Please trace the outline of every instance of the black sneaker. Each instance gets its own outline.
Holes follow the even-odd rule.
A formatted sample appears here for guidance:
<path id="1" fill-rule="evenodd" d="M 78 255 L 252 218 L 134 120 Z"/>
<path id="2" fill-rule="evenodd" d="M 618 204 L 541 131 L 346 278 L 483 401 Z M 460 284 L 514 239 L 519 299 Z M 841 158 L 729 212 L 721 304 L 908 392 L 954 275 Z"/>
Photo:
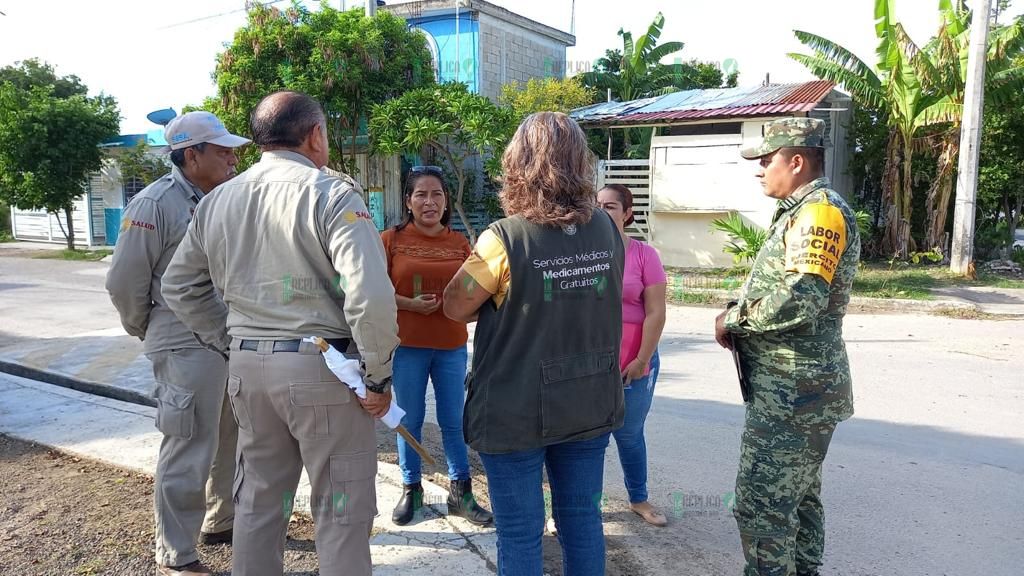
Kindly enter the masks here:
<path id="1" fill-rule="evenodd" d="M 199 538 L 199 543 L 205 545 L 232 545 L 233 529 L 230 528 L 220 532 L 213 533 L 201 532 Z"/>

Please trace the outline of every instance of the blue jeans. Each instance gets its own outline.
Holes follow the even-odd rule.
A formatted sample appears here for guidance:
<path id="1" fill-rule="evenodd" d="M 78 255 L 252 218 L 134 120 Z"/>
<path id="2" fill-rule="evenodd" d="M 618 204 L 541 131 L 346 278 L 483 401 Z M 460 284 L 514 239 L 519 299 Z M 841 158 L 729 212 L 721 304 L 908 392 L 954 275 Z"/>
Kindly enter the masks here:
<path id="1" fill-rule="evenodd" d="M 448 475 L 451 480 L 464 480 L 470 478 L 467 446 L 464 442 L 462 426 L 464 399 L 464 388 L 467 365 L 467 346 L 451 350 L 445 350 L 399 346 L 394 353 L 392 383 L 396 401 L 407 412 L 401 422 L 417 440 L 421 440 L 426 406 L 426 391 L 428 376 L 434 387 L 437 416 L 448 466 Z M 397 442 L 399 461 L 404 483 L 408 485 L 421 481 L 421 459 L 412 447 L 399 435 Z"/>
<path id="2" fill-rule="evenodd" d="M 546 466 L 551 491 L 550 502 L 558 530 L 557 536 L 563 551 L 564 576 L 600 576 L 604 574 L 605 560 L 605 546 L 601 514 L 604 457 L 609 439 L 609 433 L 590 440 L 561 443 L 538 449 L 504 454 L 479 454 L 487 474 L 490 499 L 497 531 L 498 576 L 537 576 L 543 573 L 542 542 L 545 520 L 545 495 L 542 490 L 543 470 Z"/>
<path id="3" fill-rule="evenodd" d="M 645 421 L 652 404 L 655 386 L 660 366 L 659 354 L 656 349 L 651 361 L 649 375 L 631 381 L 629 388 L 624 389 L 625 403 L 624 425 L 613 433 L 630 502 L 634 504 L 648 501 L 647 480 L 647 453 L 644 432 Z"/>

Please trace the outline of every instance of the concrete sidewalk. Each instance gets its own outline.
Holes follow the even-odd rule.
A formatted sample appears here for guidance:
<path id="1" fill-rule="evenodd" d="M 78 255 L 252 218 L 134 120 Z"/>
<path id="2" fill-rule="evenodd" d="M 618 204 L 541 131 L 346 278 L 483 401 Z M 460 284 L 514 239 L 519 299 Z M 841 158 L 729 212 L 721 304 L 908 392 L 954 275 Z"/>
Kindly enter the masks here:
<path id="1" fill-rule="evenodd" d="M 161 436 L 154 426 L 155 409 L 83 393 L 10 375 L 0 374 L 0 433 L 43 444 L 71 453 L 154 475 Z M 496 573 L 495 538 L 493 530 L 481 530 L 459 518 L 445 518 L 447 490 L 424 480 L 426 507 L 423 520 L 407 527 L 397 527 L 390 520 L 390 510 L 401 494 L 400 475 L 397 466 L 381 462 L 378 466 L 377 493 L 379 514 L 374 524 L 378 532 L 370 541 L 375 575 L 458 574 L 464 576 L 490 575 Z M 295 500 L 297 510 L 309 511 L 310 487 L 304 471 Z"/>

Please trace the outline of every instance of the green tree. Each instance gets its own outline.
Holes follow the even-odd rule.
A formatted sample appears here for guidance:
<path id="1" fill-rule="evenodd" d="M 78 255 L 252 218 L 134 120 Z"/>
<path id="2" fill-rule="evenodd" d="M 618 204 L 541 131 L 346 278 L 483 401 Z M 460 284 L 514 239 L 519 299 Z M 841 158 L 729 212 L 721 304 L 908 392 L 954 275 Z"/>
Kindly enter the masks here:
<path id="1" fill-rule="evenodd" d="M 605 51 L 605 56 L 597 60 L 593 71 L 582 74 L 583 84 L 597 91 L 595 101 L 604 100 L 609 91 L 612 98 L 621 102 L 665 94 L 681 90 L 735 86 L 738 79 L 738 72 L 725 77 L 717 64 L 700 62 L 696 60 L 684 61 L 677 56 L 672 64 L 663 64 L 663 60 L 682 51 L 684 44 L 678 41 L 658 43 L 664 27 L 664 16 L 659 11 L 646 32 L 634 41 L 633 34 L 621 29 L 617 32 L 622 40 L 622 49 L 610 49 Z M 623 131 L 624 138 L 623 149 L 626 155 L 645 157 L 649 146 L 649 131 L 628 129 Z M 640 148 L 630 144 L 640 139 Z"/>
<path id="2" fill-rule="evenodd" d="M 501 105 L 510 107 L 520 120 L 535 112 L 548 111 L 567 113 L 574 109 L 586 106 L 592 102 L 594 97 L 594 90 L 583 85 L 579 77 L 563 79 L 548 78 L 542 79 L 530 79 L 525 85 L 515 82 L 503 85 L 499 101 Z"/>
<path id="3" fill-rule="evenodd" d="M 274 91 L 287 89 L 305 92 L 320 101 L 328 118 L 333 165 L 345 164 L 344 143 L 349 142 L 347 170 L 354 170 L 357 136 L 365 125 L 373 104 L 391 99 L 410 89 L 434 83 L 430 55 L 422 35 L 408 29 L 404 21 L 386 12 L 379 12 L 372 18 L 366 17 L 362 8 L 339 12 L 324 2 L 314 13 L 296 2 L 286 11 L 254 2 L 249 11 L 247 25 L 236 32 L 233 42 L 218 57 L 214 76 L 218 85 L 218 99 L 204 101 L 203 108 L 217 114 L 234 133 L 249 134 L 249 114 L 261 98 Z M 259 151 L 247 152 L 247 162 L 251 162 Z"/>
<path id="4" fill-rule="evenodd" d="M 981 253 L 990 253 L 1001 247 L 1012 245 L 1015 231 L 1024 220 L 1024 171 L 1020 170 L 1024 162 L 1024 93 L 1017 93 L 1010 102 L 999 105 L 987 101 L 980 151 L 980 161 L 976 220 L 976 245 Z"/>
<path id="5" fill-rule="evenodd" d="M 154 155 L 147 144 L 141 142 L 136 145 L 127 149 L 116 158 L 120 172 L 122 181 L 127 182 L 133 179 L 139 179 L 146 187 L 170 171 L 170 167 L 163 157 Z"/>
<path id="6" fill-rule="evenodd" d="M 889 131 L 881 183 L 886 213 L 882 250 L 904 259 L 918 246 L 913 237 L 915 151 L 936 157 L 936 165 L 924 203 L 927 212 L 923 242 L 929 249 L 939 248 L 945 231 L 952 194 L 953 173 L 958 155 L 960 117 L 962 113 L 967 50 L 969 41 L 968 16 L 961 5 L 954 7 L 950 0 L 938 0 L 942 22 L 938 35 L 922 49 L 908 35 L 902 25 L 893 19 L 895 0 L 875 0 L 875 8 L 878 64 L 874 70 L 848 50 L 829 40 L 807 32 L 795 31 L 797 38 L 814 51 L 814 55 L 790 54 L 791 58 L 803 64 L 817 76 L 837 83 L 850 92 L 858 104 L 874 111 L 888 123 Z M 1021 50 L 1021 28 L 1015 26 L 996 28 L 990 36 L 987 89 L 991 98 L 1000 98 L 1020 88 L 1021 71 L 1008 58 Z"/>
<path id="7" fill-rule="evenodd" d="M 876 37 L 879 41 L 877 71 L 868 65 L 846 48 L 828 39 L 803 31 L 795 31 L 796 37 L 815 52 L 811 55 L 789 54 L 791 58 L 804 65 L 818 77 L 834 82 L 850 92 L 856 101 L 872 109 L 883 110 L 890 128 L 886 150 L 886 161 L 883 173 L 882 188 L 886 206 L 886 229 L 882 240 L 883 250 L 904 258 L 911 252 L 912 180 L 912 162 L 913 140 L 916 130 L 922 125 L 923 111 L 942 97 L 925 94 L 915 70 L 908 57 L 901 49 L 900 37 L 907 37 L 902 25 L 893 20 L 895 0 L 875 0 Z"/>
<path id="8" fill-rule="evenodd" d="M 953 198 L 953 183 L 959 152 L 961 125 L 966 84 L 970 36 L 970 13 L 961 7 L 955 7 L 950 0 L 940 0 L 939 6 L 942 22 L 938 34 L 920 51 L 908 40 L 904 49 L 909 55 L 926 91 L 944 95 L 942 99 L 924 113 L 923 123 L 931 128 L 930 133 L 919 141 L 919 146 L 929 150 L 936 158 L 935 174 L 931 181 L 926 198 L 926 249 L 945 252 L 944 242 Z M 985 99 L 999 108 L 1006 103 L 1019 104 L 1019 95 L 1024 89 L 1024 70 L 1015 59 L 1024 51 L 1024 28 L 1019 20 L 1008 26 L 996 26 L 990 30 L 986 64 Z"/>
<path id="9" fill-rule="evenodd" d="M 518 119 L 511 107 L 498 107 L 486 97 L 469 92 L 464 83 L 445 83 L 440 85 L 410 91 L 395 99 L 374 106 L 369 126 L 372 150 L 386 154 L 407 153 L 417 154 L 428 148 L 440 155 L 456 178 L 456 189 L 453 204 L 470 237 L 471 242 L 476 243 L 476 233 L 466 214 L 463 201 L 467 181 L 466 162 L 475 156 L 484 159 L 485 171 L 493 177 L 500 171 L 500 155 L 514 132 Z"/>
<path id="10" fill-rule="evenodd" d="M 27 59 L 14 65 L 0 69 L 0 84 L 8 82 L 18 89 L 28 91 L 34 87 L 53 86 L 53 96 L 59 98 L 68 98 L 75 95 L 86 96 L 88 90 L 75 75 L 58 77 L 50 65 L 37 59 Z"/>
<path id="11" fill-rule="evenodd" d="M 114 99 L 103 95 L 91 98 L 84 95 L 85 89 L 73 76 L 60 79 L 54 84 L 44 72 L 50 67 L 33 62 L 0 70 L 0 77 L 6 78 L 0 85 L 0 199 L 20 209 L 43 209 L 52 214 L 64 215 L 67 227 L 61 226 L 66 238 L 68 249 L 74 250 L 73 201 L 82 194 L 90 173 L 101 169 L 103 157 L 99 144 L 117 135 L 119 126 L 119 113 Z M 8 80 L 19 75 L 45 84 L 18 83 Z M 70 93 L 66 86 L 74 86 Z"/>

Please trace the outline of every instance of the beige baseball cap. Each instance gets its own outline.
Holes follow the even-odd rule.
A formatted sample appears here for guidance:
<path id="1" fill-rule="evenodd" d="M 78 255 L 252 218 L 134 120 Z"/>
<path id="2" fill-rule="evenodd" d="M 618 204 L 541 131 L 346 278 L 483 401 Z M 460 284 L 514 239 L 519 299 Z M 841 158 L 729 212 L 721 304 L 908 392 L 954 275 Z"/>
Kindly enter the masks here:
<path id="1" fill-rule="evenodd" d="M 171 150 L 176 150 L 202 143 L 210 143 L 230 148 L 235 148 L 250 143 L 250 139 L 231 134 L 222 123 L 214 114 L 204 111 L 193 111 L 174 118 L 167 125 L 165 129 L 165 138 Z"/>

